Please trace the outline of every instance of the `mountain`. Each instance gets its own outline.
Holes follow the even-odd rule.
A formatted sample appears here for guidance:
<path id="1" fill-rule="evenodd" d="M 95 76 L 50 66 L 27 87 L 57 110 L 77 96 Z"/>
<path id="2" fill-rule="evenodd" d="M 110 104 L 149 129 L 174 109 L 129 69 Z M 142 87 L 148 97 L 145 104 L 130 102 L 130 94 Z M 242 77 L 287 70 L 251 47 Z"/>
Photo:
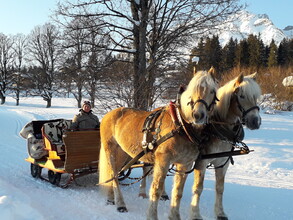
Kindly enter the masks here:
<path id="1" fill-rule="evenodd" d="M 260 14 L 256 15 L 244 10 L 229 17 L 228 20 L 219 26 L 219 32 L 217 31 L 221 45 L 227 44 L 231 37 L 234 39 L 240 40 L 247 37 L 251 34 L 258 36 L 263 40 L 264 44 L 269 45 L 274 38 L 276 44 L 278 45 L 284 38 L 288 37 L 292 38 L 293 32 L 293 26 L 287 26 L 288 30 L 283 31 L 275 26 L 266 14 Z"/>
<path id="2" fill-rule="evenodd" d="M 288 37 L 291 39 L 293 38 L 293 26 L 287 26 L 287 27 L 283 29 L 283 31 L 287 36 Z"/>

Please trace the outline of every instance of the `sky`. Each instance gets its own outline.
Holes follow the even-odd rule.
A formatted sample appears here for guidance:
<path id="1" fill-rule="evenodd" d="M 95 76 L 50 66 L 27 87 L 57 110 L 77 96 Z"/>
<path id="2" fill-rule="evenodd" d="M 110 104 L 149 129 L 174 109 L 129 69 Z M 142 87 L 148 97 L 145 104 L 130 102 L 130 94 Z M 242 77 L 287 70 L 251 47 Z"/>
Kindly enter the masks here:
<path id="1" fill-rule="evenodd" d="M 50 16 L 56 7 L 57 0 L 0 0 L 0 33 L 4 33 L 6 35 L 14 35 L 18 33 L 29 34 L 34 27 L 38 25 L 42 25 L 50 20 L 49 16 Z M 293 25 L 293 0 L 240 0 L 242 3 L 246 2 L 248 6 L 247 10 L 256 14 L 267 14 L 273 22 L 278 28 L 283 29 L 289 25 Z"/>

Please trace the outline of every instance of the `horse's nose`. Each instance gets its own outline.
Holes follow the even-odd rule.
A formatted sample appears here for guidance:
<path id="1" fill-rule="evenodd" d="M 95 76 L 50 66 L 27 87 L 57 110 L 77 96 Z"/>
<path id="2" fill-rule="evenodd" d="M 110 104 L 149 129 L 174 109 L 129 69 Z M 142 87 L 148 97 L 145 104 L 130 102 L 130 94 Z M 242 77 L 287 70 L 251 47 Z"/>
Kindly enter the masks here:
<path id="1" fill-rule="evenodd" d="M 195 112 L 193 114 L 194 118 L 196 121 L 200 121 L 203 120 L 204 116 L 205 116 L 204 112 L 200 111 Z"/>
<path id="2" fill-rule="evenodd" d="M 247 126 L 249 128 L 252 130 L 257 129 L 259 129 L 261 124 L 261 119 L 257 117 L 254 117 Z"/>

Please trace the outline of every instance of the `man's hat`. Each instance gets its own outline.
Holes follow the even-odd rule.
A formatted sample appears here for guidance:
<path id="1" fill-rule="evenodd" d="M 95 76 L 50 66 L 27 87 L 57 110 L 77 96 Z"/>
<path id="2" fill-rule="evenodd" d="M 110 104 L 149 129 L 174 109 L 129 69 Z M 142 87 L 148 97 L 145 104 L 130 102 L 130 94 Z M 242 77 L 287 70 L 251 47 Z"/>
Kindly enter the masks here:
<path id="1" fill-rule="evenodd" d="M 84 101 L 82 106 L 87 105 L 89 105 L 91 108 L 91 104 L 90 101 Z"/>

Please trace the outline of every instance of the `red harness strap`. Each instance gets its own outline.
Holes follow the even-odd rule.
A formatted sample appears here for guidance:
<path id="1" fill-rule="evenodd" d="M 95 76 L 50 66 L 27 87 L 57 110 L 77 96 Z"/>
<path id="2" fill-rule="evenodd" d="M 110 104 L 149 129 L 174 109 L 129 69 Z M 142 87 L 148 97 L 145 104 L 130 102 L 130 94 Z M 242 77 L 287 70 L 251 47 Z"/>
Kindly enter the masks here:
<path id="1" fill-rule="evenodd" d="M 169 110 L 172 120 L 176 127 L 176 128 L 181 127 L 180 132 L 179 134 L 184 136 L 191 142 L 195 144 L 200 144 L 202 139 L 198 133 L 192 126 L 192 125 L 187 123 L 181 116 L 180 112 L 176 103 L 171 101 L 169 105 Z"/>

